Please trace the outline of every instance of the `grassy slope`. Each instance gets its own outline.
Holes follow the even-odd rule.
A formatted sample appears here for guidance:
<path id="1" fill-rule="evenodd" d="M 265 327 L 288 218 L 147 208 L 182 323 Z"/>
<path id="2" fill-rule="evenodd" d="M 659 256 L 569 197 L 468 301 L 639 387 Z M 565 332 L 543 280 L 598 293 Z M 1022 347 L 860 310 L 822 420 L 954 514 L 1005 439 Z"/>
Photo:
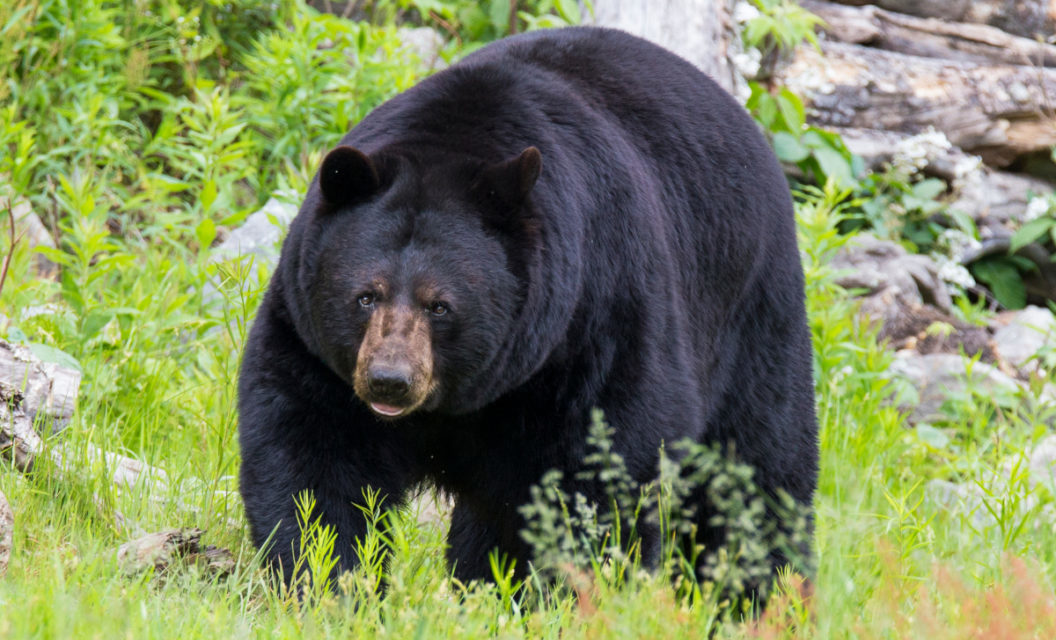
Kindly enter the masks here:
<path id="1" fill-rule="evenodd" d="M 718 623 L 721 635 L 832 637 L 993 637 L 997 630 L 1053 638 L 1056 557 L 1052 520 L 1038 515 L 1053 499 L 1021 478 L 998 490 L 987 477 L 1045 433 L 1053 411 L 1023 402 L 974 397 L 951 400 L 941 448 L 928 444 L 882 401 L 890 389 L 879 375 L 890 357 L 855 323 L 846 294 L 833 286 L 824 264 L 840 240 L 833 230 L 837 218 L 821 198 L 799 206 L 817 358 L 817 384 L 823 455 L 817 524 L 818 573 L 810 603 L 789 593 L 756 625 L 717 622 L 714 606 L 676 601 L 665 579 L 644 576 L 617 590 L 602 572 L 577 604 L 571 597 L 512 599 L 482 587 L 464 592 L 446 579 L 441 534 L 405 514 L 398 525 L 388 595 L 295 604 L 267 588 L 255 566 L 233 480 L 238 470 L 234 384 L 239 346 L 266 275 L 252 269 L 223 268 L 225 303 L 207 303 L 201 285 L 216 272 L 205 260 L 213 232 L 261 203 L 258 194 L 282 187 L 302 188 L 316 153 L 387 93 L 409 85 L 420 72 L 396 54 L 392 33 L 309 19 L 289 5 L 291 31 L 273 30 L 262 17 L 258 47 L 251 36 L 225 53 L 244 68 L 188 64 L 174 17 L 144 22 L 155 27 L 153 49 L 140 42 L 154 66 L 137 72 L 134 41 L 107 26 L 115 16 L 96 2 L 15 2 L 45 15 L 65 16 L 81 31 L 65 40 L 43 28 L 18 34 L 10 30 L 27 22 L 12 11 L 0 17 L 8 35 L 0 52 L 38 65 L 7 75 L 9 107 L 0 119 L 2 171 L 45 216 L 60 222 L 65 279 L 56 284 L 34 278 L 31 252 L 19 246 L 0 307 L 26 339 L 59 347 L 77 358 L 86 372 L 78 415 L 60 439 L 79 451 L 89 443 L 124 452 L 166 469 L 183 488 L 177 496 L 114 490 L 98 465 L 67 478 L 44 466 L 29 478 L 6 468 L 0 482 L 16 513 L 15 553 L 0 586 L 0 637 L 293 637 L 322 635 L 376 637 L 698 637 Z M 164 576 L 122 576 L 113 550 L 132 535 L 173 526 L 205 527 L 207 543 L 230 547 L 239 557 L 237 574 L 218 582 L 189 567 Z M 981 483 L 992 492 L 990 518 L 942 510 L 924 498 L 924 483 L 933 477 Z M 346 61 L 317 44 L 340 41 L 361 53 L 359 71 L 349 80 Z M 282 67 L 298 66 L 291 80 L 311 84 L 314 97 L 283 90 Z M 362 570 L 344 585 L 358 594 L 377 576 Z M 16 43 L 40 41 L 55 50 L 36 53 Z M 26 308 L 46 302 L 53 310 L 30 318 Z M 80 61 L 75 70 L 57 71 L 62 58 Z M 178 6 L 158 0 L 155 10 Z"/>

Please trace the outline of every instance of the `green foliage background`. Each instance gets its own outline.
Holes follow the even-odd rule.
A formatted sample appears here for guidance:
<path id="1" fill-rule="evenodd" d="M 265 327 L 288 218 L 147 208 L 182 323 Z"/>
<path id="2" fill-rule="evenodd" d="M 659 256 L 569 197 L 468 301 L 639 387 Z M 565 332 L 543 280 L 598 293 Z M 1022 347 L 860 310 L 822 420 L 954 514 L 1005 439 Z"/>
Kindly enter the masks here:
<path id="1" fill-rule="evenodd" d="M 1021 455 L 1052 429 L 1054 407 L 1039 400 L 1040 386 L 1013 398 L 971 392 L 946 402 L 943 420 L 911 430 L 887 399 L 897 388 L 882 375 L 891 357 L 855 319 L 847 294 L 834 284 L 828 262 L 843 241 L 849 213 L 836 183 L 798 197 L 800 239 L 808 285 L 823 456 L 817 507 L 817 569 L 811 598 L 788 579 L 764 620 L 740 622 L 702 586 L 673 589 L 666 577 L 632 570 L 615 576 L 612 563 L 573 573 L 557 591 L 510 583 L 497 560 L 498 585 L 464 588 L 448 580 L 440 531 L 415 523 L 415 513 L 395 514 L 389 538 L 363 541 L 366 558 L 390 548 L 392 565 L 371 561 L 342 584 L 343 597 L 320 594 L 298 600 L 269 587 L 254 560 L 237 494 L 235 379 L 244 335 L 269 274 L 251 261 L 209 260 L 214 243 L 275 193 L 302 193 L 323 151 L 374 106 L 428 73 L 402 44 L 391 16 L 443 23 L 453 37 L 443 56 L 453 58 L 510 29 L 509 3 L 460 1 L 378 2 L 375 23 L 319 14 L 295 0 L 8 0 L 0 10 L 0 204 L 28 202 L 58 239 L 58 248 L 37 252 L 17 243 L 0 300 L 0 336 L 31 345 L 45 358 L 71 358 L 84 374 L 76 418 L 52 443 L 64 443 L 78 458 L 79 473 L 62 473 L 45 461 L 30 475 L 0 469 L 0 488 L 16 510 L 15 552 L 0 585 L 0 637 L 597 637 L 969 637 L 982 629 L 1025 637 L 1055 637 L 1051 586 L 1056 568 L 1051 485 L 1032 480 Z M 134 535 L 175 526 L 202 526 L 208 542 L 233 549 L 239 560 L 234 574 L 219 580 L 192 566 L 126 577 L 113 551 Z M 801 110 L 787 97 L 767 108 L 787 159 L 819 174 L 844 172 L 841 143 L 804 128 Z M 167 470 L 172 491 L 115 488 L 92 445 L 124 453 Z M 925 484 L 936 478 L 981 487 L 986 503 L 977 509 L 945 508 L 925 496 Z M 578 18 L 568 2 L 521 2 L 516 28 L 551 26 Z M 40 254 L 62 266 L 58 282 L 35 275 Z M 326 565 L 326 532 L 316 530 L 313 562 Z M 383 600 L 372 589 L 384 572 L 390 586 Z"/>

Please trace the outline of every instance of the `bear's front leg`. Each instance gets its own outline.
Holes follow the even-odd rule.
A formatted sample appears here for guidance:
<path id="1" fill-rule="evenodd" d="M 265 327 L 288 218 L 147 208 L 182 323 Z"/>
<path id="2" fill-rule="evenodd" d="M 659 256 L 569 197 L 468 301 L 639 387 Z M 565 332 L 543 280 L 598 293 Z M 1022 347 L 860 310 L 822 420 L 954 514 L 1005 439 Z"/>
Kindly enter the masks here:
<path id="1" fill-rule="evenodd" d="M 491 567 L 490 556 L 493 552 L 508 565 L 514 561 L 515 577 L 521 578 L 526 577 L 531 554 L 520 533 L 524 526 L 524 519 L 513 506 L 505 505 L 488 509 L 472 508 L 466 500 L 458 500 L 452 513 L 448 541 L 447 558 L 455 578 L 465 584 L 473 580 L 495 581 L 495 577 Z"/>
<path id="2" fill-rule="evenodd" d="M 305 492 L 311 492 L 315 505 L 310 517 L 337 532 L 334 552 L 337 562 L 333 575 L 313 579 L 332 578 L 357 566 L 356 541 L 367 534 L 368 516 L 360 506 L 366 504 L 365 491 L 369 488 L 379 491 L 385 508 L 398 506 L 408 485 L 407 465 L 395 458 L 398 448 L 389 441 L 396 436 L 365 409 L 348 387 L 304 348 L 288 329 L 265 312 L 258 319 L 248 343 L 240 377 L 239 406 L 240 415 L 239 438 L 242 455 L 240 487 L 254 544 L 266 547 L 270 564 L 290 583 L 296 567 L 299 573 L 308 567 L 297 567 L 302 535 L 296 500 Z"/>

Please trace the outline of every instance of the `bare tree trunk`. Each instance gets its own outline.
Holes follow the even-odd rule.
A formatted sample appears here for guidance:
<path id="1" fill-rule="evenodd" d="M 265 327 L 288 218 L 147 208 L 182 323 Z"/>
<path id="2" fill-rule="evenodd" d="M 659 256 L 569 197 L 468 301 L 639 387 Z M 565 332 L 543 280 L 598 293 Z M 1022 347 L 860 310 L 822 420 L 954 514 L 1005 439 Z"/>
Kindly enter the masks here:
<path id="1" fill-rule="evenodd" d="M 620 29 L 647 39 L 672 51 L 689 61 L 728 91 L 735 92 L 739 82 L 731 59 L 740 49 L 740 42 L 732 17 L 735 0 L 594 0 L 593 24 Z"/>

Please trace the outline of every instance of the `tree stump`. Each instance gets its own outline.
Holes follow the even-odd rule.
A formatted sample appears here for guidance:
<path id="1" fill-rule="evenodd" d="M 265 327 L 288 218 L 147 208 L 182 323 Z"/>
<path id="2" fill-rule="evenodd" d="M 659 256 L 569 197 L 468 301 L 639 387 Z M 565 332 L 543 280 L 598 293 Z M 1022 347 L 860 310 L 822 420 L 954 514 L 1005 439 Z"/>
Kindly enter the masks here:
<path id="1" fill-rule="evenodd" d="M 689 61 L 728 91 L 734 93 L 740 81 L 732 59 L 741 49 L 739 36 L 732 16 L 736 0 L 594 0 L 593 25 L 620 29 L 644 38 L 668 49 Z M 591 21 L 589 13 L 584 12 L 587 21 Z"/>

